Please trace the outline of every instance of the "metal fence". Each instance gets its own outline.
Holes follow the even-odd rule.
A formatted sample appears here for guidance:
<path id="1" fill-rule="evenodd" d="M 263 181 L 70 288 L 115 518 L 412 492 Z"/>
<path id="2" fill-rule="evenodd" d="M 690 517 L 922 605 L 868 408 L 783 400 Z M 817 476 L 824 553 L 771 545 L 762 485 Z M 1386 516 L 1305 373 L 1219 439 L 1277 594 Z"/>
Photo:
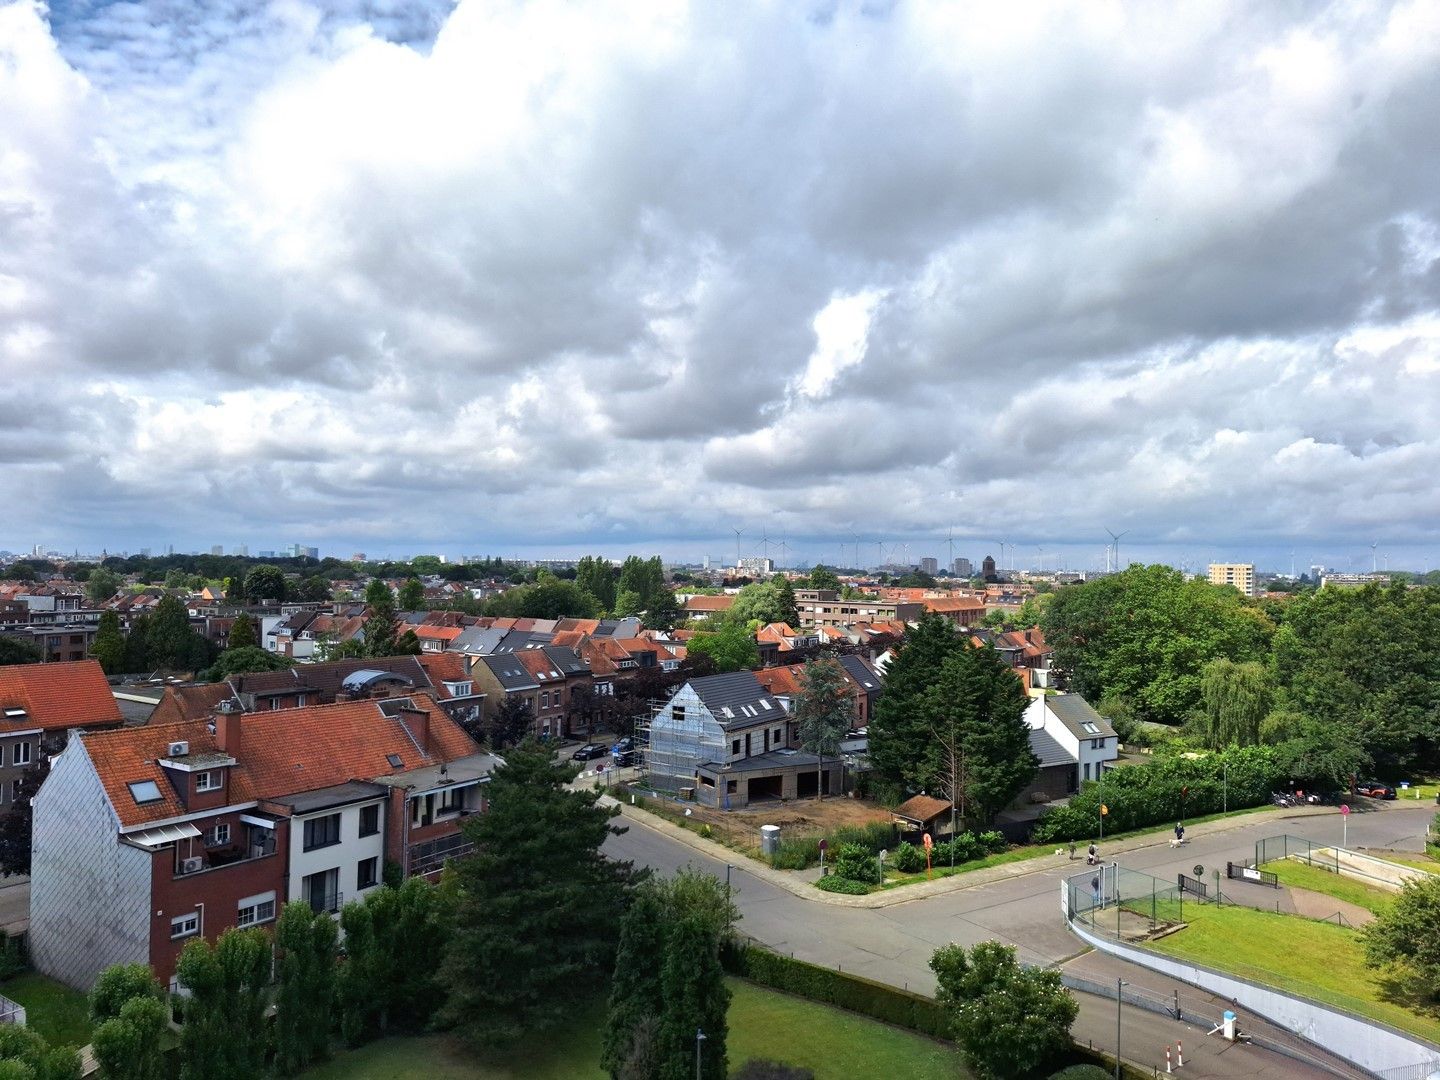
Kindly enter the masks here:
<path id="1" fill-rule="evenodd" d="M 1177 885 L 1181 892 L 1189 892 L 1203 899 L 1208 898 L 1208 886 L 1204 881 L 1181 872 L 1177 876 Z"/>
<path id="2" fill-rule="evenodd" d="M 1286 834 L 1262 839 L 1256 842 L 1254 866 L 1259 867 L 1269 862 L 1281 860 L 1295 856 L 1299 861 L 1338 873 L 1340 868 L 1336 846 Z"/>
<path id="3" fill-rule="evenodd" d="M 1261 870 L 1256 867 L 1249 865 L 1226 862 L 1226 879 L 1241 880 L 1264 885 L 1279 889 L 1278 877 L 1274 872 Z"/>
<path id="4" fill-rule="evenodd" d="M 1130 870 L 1111 862 L 1066 879 L 1066 909 L 1069 917 L 1083 923 L 1093 931 L 1115 939 L 1134 942 L 1149 937 L 1159 929 L 1183 921 L 1183 894 L 1177 885 L 1143 872 Z"/>

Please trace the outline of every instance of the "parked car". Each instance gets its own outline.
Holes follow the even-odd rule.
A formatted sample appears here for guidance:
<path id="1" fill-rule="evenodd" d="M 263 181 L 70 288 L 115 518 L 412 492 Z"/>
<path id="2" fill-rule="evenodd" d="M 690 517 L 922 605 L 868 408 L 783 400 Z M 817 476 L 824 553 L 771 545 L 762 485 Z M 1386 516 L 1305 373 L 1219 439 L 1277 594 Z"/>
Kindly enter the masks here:
<path id="1" fill-rule="evenodd" d="M 1387 800 L 1393 800 L 1397 798 L 1397 793 L 1395 788 L 1375 780 L 1365 780 L 1356 784 L 1356 792 L 1361 795 L 1373 798 Z"/>
<path id="2" fill-rule="evenodd" d="M 635 741 L 633 737 L 625 737 L 613 745 L 610 750 L 612 755 L 618 757 L 631 752 L 635 749 Z"/>
<path id="3" fill-rule="evenodd" d="M 579 761 L 588 761 L 603 757 L 609 752 L 604 744 L 588 743 L 578 748 L 572 756 L 572 760 Z"/>

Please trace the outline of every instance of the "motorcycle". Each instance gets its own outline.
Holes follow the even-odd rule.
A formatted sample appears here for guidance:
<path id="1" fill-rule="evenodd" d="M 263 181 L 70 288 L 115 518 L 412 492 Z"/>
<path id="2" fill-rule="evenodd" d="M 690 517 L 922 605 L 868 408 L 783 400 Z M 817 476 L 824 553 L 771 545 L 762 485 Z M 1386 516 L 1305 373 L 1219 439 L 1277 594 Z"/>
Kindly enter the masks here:
<path id="1" fill-rule="evenodd" d="M 1286 793 L 1274 792 L 1272 795 L 1272 804 L 1278 807 L 1290 808 L 1296 805 L 1294 798 Z"/>

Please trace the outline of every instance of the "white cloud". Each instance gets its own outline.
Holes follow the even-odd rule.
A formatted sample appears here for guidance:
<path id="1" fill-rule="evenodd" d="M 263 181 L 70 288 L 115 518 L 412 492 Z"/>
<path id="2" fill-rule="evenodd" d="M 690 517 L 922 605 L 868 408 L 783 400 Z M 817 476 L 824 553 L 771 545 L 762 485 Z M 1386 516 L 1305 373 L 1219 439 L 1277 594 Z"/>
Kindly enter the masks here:
<path id="1" fill-rule="evenodd" d="M 1079 540 L 1125 524 L 1136 538 L 1273 547 L 1304 531 L 1335 548 L 1379 529 L 1419 544 L 1434 532 L 1440 318 L 1440 207 L 1434 194 L 1440 17 L 1423 1 L 1308 10 L 1216 4 L 1160 13 L 1117 5 L 1042 5 L 1023 20 L 1002 9 L 650 5 L 361 0 L 64 5 L 51 14 L 27 0 L 0 8 L 0 497 L 34 508 L 24 526 L 69 543 L 266 542 L 299 534 L 364 546 L 580 545 L 589 536 L 688 555 L 719 551 L 733 521 L 770 522 L 823 552 L 856 523 L 900 534 Z M 37 387 L 58 410 L 26 406 Z"/>

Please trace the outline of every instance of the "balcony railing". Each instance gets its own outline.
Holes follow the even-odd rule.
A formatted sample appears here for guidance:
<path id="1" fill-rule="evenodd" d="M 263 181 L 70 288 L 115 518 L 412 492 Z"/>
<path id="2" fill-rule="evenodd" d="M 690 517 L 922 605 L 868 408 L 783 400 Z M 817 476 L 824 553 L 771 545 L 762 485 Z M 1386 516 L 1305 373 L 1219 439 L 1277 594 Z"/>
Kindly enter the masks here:
<path id="1" fill-rule="evenodd" d="M 337 913 L 343 905 L 343 893 L 337 889 L 332 891 L 312 892 L 304 897 L 315 913 Z"/>

